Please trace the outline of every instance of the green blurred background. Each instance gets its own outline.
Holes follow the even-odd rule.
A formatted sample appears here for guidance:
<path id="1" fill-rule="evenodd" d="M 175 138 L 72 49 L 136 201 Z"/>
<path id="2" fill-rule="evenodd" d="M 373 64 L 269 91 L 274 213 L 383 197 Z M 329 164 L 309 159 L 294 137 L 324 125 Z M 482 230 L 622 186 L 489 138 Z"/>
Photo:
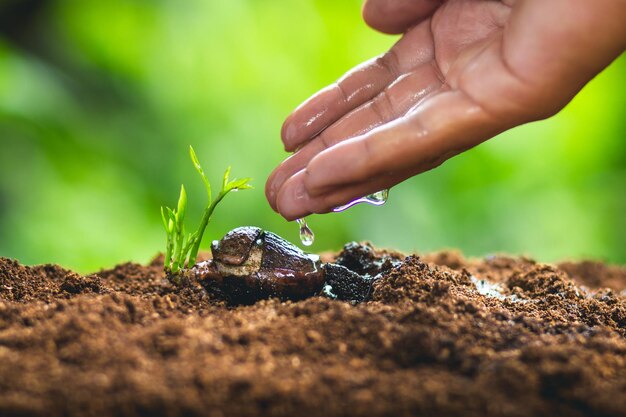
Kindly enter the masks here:
<path id="1" fill-rule="evenodd" d="M 217 182 L 226 165 L 232 165 L 234 176 L 253 176 L 256 189 L 231 196 L 218 208 L 204 245 L 238 225 L 258 225 L 297 242 L 297 227 L 271 212 L 262 192 L 267 174 L 285 157 L 279 138 L 281 122 L 296 105 L 358 63 L 385 51 L 397 38 L 370 31 L 360 19 L 360 0 L 231 0 L 227 1 L 175 0 L 0 0 L 0 256 L 16 258 L 27 264 L 53 262 L 85 273 L 128 260 L 146 262 L 165 246 L 159 215 L 160 204 L 174 205 L 181 181 L 186 184 L 194 227 L 204 205 L 205 193 L 188 157 L 187 146 L 193 144 L 210 178 Z M 344 213 L 313 216 L 308 220 L 317 235 L 313 251 L 336 250 L 349 240 L 369 240 L 378 245 L 414 252 L 456 247 L 471 256 L 502 252 L 530 255 L 544 261 L 591 258 L 626 264 L 626 59 L 624 55 L 584 89 L 565 110 L 552 119 L 517 128 L 391 190 L 389 203 L 384 207 L 358 206 Z"/>

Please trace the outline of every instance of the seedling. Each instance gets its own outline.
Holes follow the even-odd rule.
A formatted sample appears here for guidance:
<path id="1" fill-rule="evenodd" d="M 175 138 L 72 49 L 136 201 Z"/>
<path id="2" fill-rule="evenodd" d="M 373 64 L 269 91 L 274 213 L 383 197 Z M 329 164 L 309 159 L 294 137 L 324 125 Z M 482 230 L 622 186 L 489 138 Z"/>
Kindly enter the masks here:
<path id="1" fill-rule="evenodd" d="M 216 198 L 212 200 L 211 186 L 199 162 L 194 150 L 190 145 L 189 150 L 191 159 L 196 170 L 202 178 L 208 197 L 208 205 L 205 210 L 197 230 L 187 235 L 184 223 L 186 213 L 187 197 L 184 185 L 182 185 L 176 209 L 172 209 L 168 207 L 161 207 L 161 214 L 164 227 L 166 231 L 166 250 L 164 264 L 164 269 L 170 279 L 177 284 L 181 282 L 181 275 L 184 270 L 195 265 L 200 245 L 206 228 L 216 207 L 229 192 L 253 188 L 250 184 L 250 178 L 234 179 L 230 181 L 229 177 L 231 168 L 227 168 L 224 174 L 221 189 Z"/>

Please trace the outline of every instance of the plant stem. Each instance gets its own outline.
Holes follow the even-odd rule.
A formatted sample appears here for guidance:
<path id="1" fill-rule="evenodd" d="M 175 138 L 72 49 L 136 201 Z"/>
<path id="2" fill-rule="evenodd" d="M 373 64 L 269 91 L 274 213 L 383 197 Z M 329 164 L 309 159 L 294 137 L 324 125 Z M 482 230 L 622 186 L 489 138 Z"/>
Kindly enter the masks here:
<path id="1" fill-rule="evenodd" d="M 173 245 L 171 233 L 167 235 L 166 252 L 165 257 L 164 264 L 166 271 L 170 270 L 171 261 L 172 259 Z"/>
<path id="2" fill-rule="evenodd" d="M 190 267 L 195 265 L 196 260 L 200 245 L 206 228 L 214 210 L 216 206 L 224 197 L 230 190 L 222 190 L 215 199 L 205 211 L 202 218 L 194 244 L 191 249 L 187 266 Z"/>

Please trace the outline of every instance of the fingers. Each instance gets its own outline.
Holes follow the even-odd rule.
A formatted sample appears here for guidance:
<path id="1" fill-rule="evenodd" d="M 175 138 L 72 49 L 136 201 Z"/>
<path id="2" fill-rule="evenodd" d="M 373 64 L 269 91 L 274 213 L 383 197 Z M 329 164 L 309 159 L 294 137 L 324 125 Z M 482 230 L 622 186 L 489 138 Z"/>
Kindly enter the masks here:
<path id="1" fill-rule="evenodd" d="M 303 217 L 312 213 L 324 213 L 332 211 L 332 209 L 358 198 L 390 187 L 406 179 L 414 174 L 408 172 L 396 174 L 392 176 L 381 177 L 374 180 L 356 184 L 349 185 L 335 190 L 325 195 L 314 198 L 308 195 L 304 186 L 304 182 L 306 174 L 304 170 L 297 173 L 289 179 L 281 189 L 277 200 L 279 201 L 278 211 L 288 220 L 292 220 Z"/>
<path id="2" fill-rule="evenodd" d="M 304 169 L 286 181 L 277 194 L 276 206 L 280 214 L 289 219 L 312 213 L 321 213 L 331 211 L 333 207 L 346 203 L 355 198 L 393 185 L 411 176 L 434 167 L 451 157 L 493 136 L 506 128 L 497 119 L 490 116 L 460 91 L 446 91 L 428 100 L 404 117 L 360 136 L 345 141 L 316 155 Z"/>
<path id="3" fill-rule="evenodd" d="M 348 184 L 365 181 L 371 178 L 422 166 L 426 167 L 445 156 L 452 156 L 477 144 L 497 133 L 502 127 L 498 119 L 492 117 L 460 91 L 447 91 L 434 97 L 403 118 L 363 135 L 343 142 L 328 150 L 323 151 L 311 160 L 307 166 L 306 189 L 310 196 L 322 195 L 332 189 Z"/>
<path id="4" fill-rule="evenodd" d="M 301 146 L 330 125 L 352 110 L 373 98 L 400 76 L 433 59 L 432 35 L 427 24 L 421 24 L 411 30 L 396 43 L 386 54 L 357 66 L 332 85 L 325 88 L 300 105 L 284 122 L 281 133 L 282 138 L 286 151 L 292 151 Z"/>
<path id="5" fill-rule="evenodd" d="M 412 26 L 429 17 L 439 6 L 445 0 L 365 0 L 362 12 L 363 18 L 368 25 L 374 29 L 384 33 L 395 34 L 402 33 Z"/>
<path id="6" fill-rule="evenodd" d="M 293 148 L 309 143 L 273 173 L 273 207 L 288 219 L 328 211 L 353 199 L 387 187 L 434 166 L 512 126 L 547 116 L 557 111 L 594 75 L 621 53 L 626 46 L 626 28 L 622 23 L 626 10 L 608 0 L 600 0 L 602 8 L 580 0 L 554 0 L 550 5 L 532 2 L 508 2 L 506 26 L 494 25 L 502 31 L 495 34 L 478 32 L 483 42 L 461 43 L 463 53 L 446 58 L 439 46 L 439 57 L 447 64 L 445 86 L 421 100 L 407 113 L 402 103 L 411 103 L 411 97 L 398 95 L 404 99 L 396 102 L 390 94 L 406 78 L 402 65 L 412 68 L 402 60 L 406 57 L 394 49 L 396 65 L 366 94 L 350 102 L 349 89 L 339 88 L 344 100 L 333 110 L 327 110 L 334 103 L 321 93 L 317 106 L 306 103 L 292 115 L 293 127 Z M 424 1 L 415 0 L 413 6 L 400 0 L 388 0 L 390 8 L 406 5 L 418 15 L 416 4 Z M 408 31 L 401 42 L 426 27 L 429 20 Z M 369 0 L 365 7 L 382 4 L 382 0 Z M 366 82 L 355 77 L 352 90 Z M 555 16 L 563 17 L 563 23 L 554 26 Z M 297 124 L 310 120 L 305 129 Z M 433 55 L 432 46 L 424 53 Z M 599 28 L 604 16 L 608 20 Z"/>
<path id="7" fill-rule="evenodd" d="M 312 141 L 303 146 L 299 151 L 282 162 L 270 175 L 266 183 L 265 190 L 266 197 L 273 210 L 277 211 L 276 199 L 279 191 L 283 183 L 296 173 L 304 168 L 310 159 L 325 149 L 323 141 Z"/>
<path id="8" fill-rule="evenodd" d="M 366 62 L 354 68 L 337 82 L 321 90 L 298 107 L 284 122 L 281 133 L 282 138 L 286 151 L 292 151 L 310 139 L 339 118 L 362 103 L 372 98 L 376 95 L 399 75 L 398 62 L 395 53 L 390 51 L 386 54 Z"/>
<path id="9" fill-rule="evenodd" d="M 305 145 L 297 152 L 281 164 L 269 177 L 266 188 L 266 194 L 271 206 L 275 209 L 276 192 L 289 177 L 304 168 L 312 158 L 322 151 L 344 140 L 363 134 L 372 129 L 385 123 L 402 116 L 426 97 L 441 88 L 442 82 L 435 67 L 430 62 L 399 78 L 383 92 L 370 101 L 357 108 L 325 130 L 317 137 Z"/>

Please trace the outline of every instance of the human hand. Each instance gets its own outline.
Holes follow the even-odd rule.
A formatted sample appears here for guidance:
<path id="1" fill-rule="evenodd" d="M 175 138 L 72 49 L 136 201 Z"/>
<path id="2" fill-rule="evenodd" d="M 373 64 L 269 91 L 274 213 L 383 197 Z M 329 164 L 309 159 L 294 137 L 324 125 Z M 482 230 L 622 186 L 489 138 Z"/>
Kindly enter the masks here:
<path id="1" fill-rule="evenodd" d="M 272 208 L 289 220 L 313 213 L 325 213 L 356 198 L 390 187 L 416 174 L 436 167 L 449 158 L 517 125 L 551 116 L 564 107 L 586 83 L 626 49 L 626 1 L 620 0 L 366 0 L 363 11 L 364 20 L 372 27 L 387 33 L 405 33 L 387 53 L 355 67 L 338 81 L 309 98 L 288 117 L 282 128 L 282 140 L 287 151 L 297 151 L 271 173 L 266 185 L 266 195 Z"/>

